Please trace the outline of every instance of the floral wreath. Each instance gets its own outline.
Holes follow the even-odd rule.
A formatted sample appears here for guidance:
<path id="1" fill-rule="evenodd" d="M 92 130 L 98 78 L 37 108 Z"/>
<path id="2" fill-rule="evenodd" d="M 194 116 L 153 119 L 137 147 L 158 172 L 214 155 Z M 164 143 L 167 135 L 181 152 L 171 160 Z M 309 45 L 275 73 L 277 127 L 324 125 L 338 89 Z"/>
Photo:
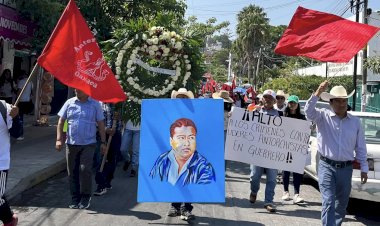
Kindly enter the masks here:
<path id="1" fill-rule="evenodd" d="M 188 56 L 185 51 L 185 44 L 184 39 L 173 31 L 169 31 L 163 27 L 153 27 L 141 34 L 136 34 L 135 37 L 129 40 L 119 49 L 115 65 L 116 67 L 116 78 L 125 90 L 130 101 L 140 105 L 143 98 L 169 97 L 168 93 L 175 87 L 185 87 L 191 74 L 191 64 Z"/>

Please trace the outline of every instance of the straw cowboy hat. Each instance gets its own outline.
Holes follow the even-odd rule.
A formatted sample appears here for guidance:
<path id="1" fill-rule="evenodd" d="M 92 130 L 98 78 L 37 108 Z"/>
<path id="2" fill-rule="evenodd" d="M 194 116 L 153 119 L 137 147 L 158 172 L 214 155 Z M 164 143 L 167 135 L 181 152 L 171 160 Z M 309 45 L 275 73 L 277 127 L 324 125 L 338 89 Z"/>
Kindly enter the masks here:
<path id="1" fill-rule="evenodd" d="M 330 101 L 330 99 L 339 98 L 348 98 L 352 96 L 354 94 L 355 90 L 353 90 L 348 96 L 346 89 L 342 86 L 334 86 L 330 91 L 330 93 L 324 92 L 320 94 L 321 99 L 325 101 Z"/>
<path id="2" fill-rule="evenodd" d="M 171 96 L 172 99 L 178 98 L 176 97 L 181 94 L 186 96 L 190 99 L 194 99 L 194 95 L 193 94 L 191 91 L 187 91 L 187 89 L 185 88 L 182 88 L 178 89 L 178 91 L 173 90 Z"/>
<path id="3" fill-rule="evenodd" d="M 289 95 L 287 94 L 282 90 L 278 90 L 276 94 L 276 96 L 282 96 L 286 98 L 288 98 Z"/>
<path id="4" fill-rule="evenodd" d="M 225 90 L 220 90 L 222 91 L 218 92 L 212 94 L 212 98 L 217 99 L 223 99 L 223 101 L 228 103 L 232 103 L 235 101 L 229 96 L 229 92 Z"/>

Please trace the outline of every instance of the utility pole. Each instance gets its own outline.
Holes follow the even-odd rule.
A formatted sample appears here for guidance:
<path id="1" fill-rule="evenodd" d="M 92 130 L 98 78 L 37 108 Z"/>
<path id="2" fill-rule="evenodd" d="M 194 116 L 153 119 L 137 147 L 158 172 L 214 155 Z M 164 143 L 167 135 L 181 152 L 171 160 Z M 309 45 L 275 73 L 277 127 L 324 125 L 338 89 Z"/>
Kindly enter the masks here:
<path id="1" fill-rule="evenodd" d="M 256 71 L 254 79 L 254 87 L 256 91 L 258 87 L 257 84 L 257 78 L 259 75 L 259 70 L 260 62 L 262 51 L 262 47 L 260 47 L 259 52 L 258 59 L 256 67 Z"/>
<path id="2" fill-rule="evenodd" d="M 228 62 L 228 76 L 227 81 L 229 82 L 231 78 L 231 67 L 232 59 L 231 52 L 229 52 L 229 59 L 227 60 Z"/>
<path id="3" fill-rule="evenodd" d="M 368 52 L 367 53 L 368 42 L 363 49 L 362 69 L 363 72 L 362 77 L 362 91 L 361 95 L 362 99 L 361 104 L 361 111 L 364 112 L 366 111 L 367 99 L 367 68 L 365 67 L 364 66 L 365 61 L 366 63 Z M 368 24 L 368 0 L 364 0 L 363 18 L 363 22 L 364 24 Z"/>
<path id="4" fill-rule="evenodd" d="M 354 58 L 354 62 L 353 77 L 353 83 L 355 92 L 353 96 L 353 103 L 352 110 L 355 111 L 356 105 L 356 95 L 357 77 L 357 55 L 358 57 L 357 53 Z M 358 22 L 359 22 L 359 16 L 360 4 L 360 0 L 356 0 L 355 9 L 355 13 L 356 17 L 355 21 Z M 353 1 L 351 1 L 351 7 L 353 7 Z"/>

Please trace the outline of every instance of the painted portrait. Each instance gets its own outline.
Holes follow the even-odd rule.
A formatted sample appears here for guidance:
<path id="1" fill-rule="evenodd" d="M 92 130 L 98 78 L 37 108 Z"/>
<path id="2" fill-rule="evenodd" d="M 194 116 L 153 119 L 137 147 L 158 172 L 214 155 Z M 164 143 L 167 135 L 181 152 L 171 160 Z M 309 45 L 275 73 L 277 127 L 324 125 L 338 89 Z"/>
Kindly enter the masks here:
<path id="1" fill-rule="evenodd" d="M 223 100 L 210 99 L 155 99 L 153 100 L 143 100 L 140 141 L 140 152 L 138 186 L 138 202 L 225 202 L 224 185 L 225 178 L 224 161 Z"/>
<path id="2" fill-rule="evenodd" d="M 180 118 L 171 124 L 170 129 L 170 142 L 171 150 L 165 152 L 158 157 L 150 173 L 151 178 L 157 177 L 162 181 L 166 181 L 173 185 L 180 185 L 184 186 L 188 184 L 207 184 L 215 181 L 215 172 L 210 162 L 196 150 L 196 142 L 197 128 L 195 124 L 191 119 L 185 118 Z"/>

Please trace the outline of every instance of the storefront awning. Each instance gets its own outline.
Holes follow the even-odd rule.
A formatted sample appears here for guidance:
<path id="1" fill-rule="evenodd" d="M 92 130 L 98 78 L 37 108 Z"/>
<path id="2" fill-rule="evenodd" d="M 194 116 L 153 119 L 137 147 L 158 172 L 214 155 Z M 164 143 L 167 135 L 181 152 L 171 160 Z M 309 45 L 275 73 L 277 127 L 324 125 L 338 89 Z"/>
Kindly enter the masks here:
<path id="1" fill-rule="evenodd" d="M 14 44 L 19 45 L 26 47 L 30 47 L 31 45 L 30 43 L 33 37 L 33 33 L 35 28 L 35 25 L 29 21 L 24 20 L 18 15 L 17 11 L 4 5 L 0 5 L 0 39 L 2 39 L 13 42 Z"/>

